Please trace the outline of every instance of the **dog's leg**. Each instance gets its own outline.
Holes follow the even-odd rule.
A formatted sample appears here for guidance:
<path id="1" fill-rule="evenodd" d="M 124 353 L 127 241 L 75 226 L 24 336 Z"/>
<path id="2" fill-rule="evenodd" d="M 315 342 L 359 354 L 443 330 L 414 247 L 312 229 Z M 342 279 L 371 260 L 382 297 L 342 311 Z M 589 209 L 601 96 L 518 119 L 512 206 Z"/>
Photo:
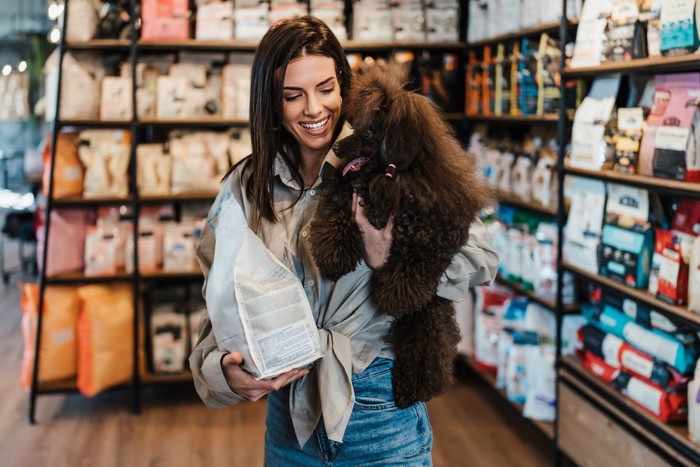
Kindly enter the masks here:
<path id="1" fill-rule="evenodd" d="M 364 249 L 362 238 L 359 229 L 352 216 L 352 186 L 349 183 L 324 189 L 324 193 L 310 227 L 311 233 L 310 241 L 312 255 L 322 275 L 334 281 L 355 269 L 363 257 Z"/>
<path id="2" fill-rule="evenodd" d="M 397 406 L 404 409 L 417 401 L 426 401 L 444 392 L 453 381 L 453 366 L 460 337 L 458 328 L 454 318 L 454 310 L 452 302 L 435 296 L 427 306 L 395 321 L 390 332 L 390 341 L 396 356 L 393 371 L 393 388 Z"/>

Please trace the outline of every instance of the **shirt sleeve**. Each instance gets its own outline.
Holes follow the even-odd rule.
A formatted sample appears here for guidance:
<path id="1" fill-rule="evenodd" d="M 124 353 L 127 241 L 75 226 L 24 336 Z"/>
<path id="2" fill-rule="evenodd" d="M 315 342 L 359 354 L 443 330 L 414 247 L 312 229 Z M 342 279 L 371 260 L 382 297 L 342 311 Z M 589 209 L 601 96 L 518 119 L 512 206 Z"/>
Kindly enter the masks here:
<path id="1" fill-rule="evenodd" d="M 477 219 L 470 227 L 468 243 L 462 247 L 459 253 L 454 256 L 450 265 L 443 275 L 437 290 L 438 296 L 453 301 L 461 302 L 465 299 L 468 289 L 474 286 L 492 283 L 496 276 L 498 264 L 498 256 L 488 240 L 485 227 L 481 220 Z"/>
<path id="2" fill-rule="evenodd" d="M 189 358 L 190 369 L 192 373 L 195 387 L 200 397 L 207 407 L 214 409 L 232 406 L 245 399 L 233 391 L 229 386 L 225 378 L 221 362 L 226 353 L 219 350 L 208 314 L 205 310 L 200 322 L 198 340 L 197 344 Z M 207 280 L 214 256 L 215 246 L 215 229 L 218 212 L 224 195 L 228 190 L 228 179 L 224 184 L 210 210 L 199 240 L 196 247 L 196 258 L 204 275 L 203 295 L 206 299 L 206 292 Z"/>
<path id="3" fill-rule="evenodd" d="M 212 329 L 208 314 L 205 313 L 201 318 L 198 342 L 189 359 L 189 363 L 197 393 L 208 408 L 215 409 L 233 406 L 245 399 L 232 391 L 225 378 L 221 362 L 226 353 L 219 350 Z"/>

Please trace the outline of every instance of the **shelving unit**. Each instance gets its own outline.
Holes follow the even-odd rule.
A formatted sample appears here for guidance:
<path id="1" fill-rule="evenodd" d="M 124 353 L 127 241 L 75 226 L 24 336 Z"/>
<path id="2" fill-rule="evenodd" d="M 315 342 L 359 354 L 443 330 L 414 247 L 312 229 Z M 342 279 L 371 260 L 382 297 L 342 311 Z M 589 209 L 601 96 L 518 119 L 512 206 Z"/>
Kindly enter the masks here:
<path id="1" fill-rule="evenodd" d="M 496 376 L 489 372 L 483 371 L 479 369 L 475 361 L 471 358 L 466 356 L 461 358 L 461 363 L 467 366 L 470 372 L 476 375 L 502 397 L 504 401 L 511 405 L 518 414 L 522 415 L 523 409 L 523 405 L 509 400 L 505 391 L 496 386 Z M 534 419 L 526 418 L 526 420 L 530 421 L 542 434 L 550 440 L 554 440 L 554 428 L 553 423 Z"/>
<path id="2" fill-rule="evenodd" d="M 663 423 L 647 414 L 626 398 L 583 368 L 577 357 L 559 355 L 558 372 L 558 397 L 563 390 L 569 402 L 580 400 L 582 404 L 596 411 L 597 423 L 604 423 L 604 426 L 581 427 L 581 437 L 599 436 L 601 441 L 582 440 L 576 455 L 585 462 L 594 462 L 604 454 L 585 451 L 599 443 L 606 444 L 605 438 L 617 438 L 599 449 L 604 450 L 617 443 L 622 450 L 627 450 L 646 457 L 640 461 L 648 465 L 654 465 L 658 463 L 680 465 L 700 465 L 700 447 L 688 439 L 687 423 Z M 700 57 L 697 53 L 678 57 L 656 57 L 620 62 L 604 63 L 595 67 L 563 69 L 562 90 L 568 80 L 593 78 L 613 74 L 645 73 L 649 75 L 699 70 Z M 609 170 L 590 170 L 564 165 L 564 161 L 560 160 L 559 170 L 560 178 L 560 202 L 563 197 L 563 176 L 570 175 L 641 188 L 660 194 L 694 198 L 700 198 L 700 184 L 636 175 L 624 174 Z M 678 319 L 700 330 L 700 316 L 693 314 L 683 307 L 672 305 L 655 297 L 644 290 L 639 290 L 595 273 L 588 272 L 564 261 L 560 252 L 559 272 L 571 272 L 582 282 L 600 285 L 604 289 L 624 294 L 627 298 Z M 568 439 L 559 439 L 559 426 L 555 429 L 558 451 L 565 450 L 570 456 L 572 443 L 577 443 L 575 436 L 576 427 L 571 426 L 581 421 L 567 421 L 563 429 Z M 561 150 L 563 150 L 570 136 L 564 121 L 560 121 L 559 125 Z M 560 211 L 557 216 L 559 227 L 559 249 L 563 244 L 564 214 Z M 611 451 L 607 451 L 609 456 L 608 461 L 614 463 L 627 458 L 624 451 L 617 456 Z M 561 423 L 559 414 L 563 412 L 570 416 L 573 410 L 558 405 L 557 424 Z M 563 306 L 558 299 L 557 309 L 561 313 Z M 563 25 L 562 31 L 572 30 L 568 25 Z"/>
<path id="3" fill-rule="evenodd" d="M 128 121 L 75 120 L 62 119 L 59 107 L 51 127 L 51 164 L 54 165 L 58 130 L 66 128 L 127 129 L 131 132 L 131 163 L 129 167 L 129 197 L 96 199 L 77 198 L 53 200 L 53 176 L 49 183 L 44 218 L 49 219 L 54 208 L 95 207 L 111 205 L 128 205 L 133 211 L 133 242 L 138 245 L 139 207 L 171 203 L 179 205 L 191 203 L 212 203 L 217 193 L 189 193 L 185 195 L 159 196 L 140 196 L 136 188 L 136 146 L 141 142 L 138 134 L 148 134 L 153 129 L 219 129 L 248 127 L 249 121 L 217 118 L 204 118 L 180 120 L 139 119 L 135 111 Z M 43 271 L 39 278 L 39 309 L 43 308 L 44 291 L 47 285 L 71 285 L 126 282 L 132 284 L 133 304 L 136 315 L 133 331 L 134 339 L 133 376 L 130 382 L 119 386 L 133 392 L 133 411 L 139 413 L 141 388 L 145 385 L 169 384 L 181 382 L 191 382 L 191 373 L 175 374 L 152 374 L 142 368 L 139 356 L 139 336 L 142 322 L 147 322 L 145 312 L 142 308 L 142 285 L 155 286 L 176 283 L 187 284 L 203 280 L 201 272 L 196 270 L 176 272 L 164 271 L 140 272 L 138 266 L 138 248 L 134 248 L 134 272 L 128 274 L 122 271 L 107 277 L 90 277 L 83 274 L 65 274 L 49 277 Z M 187 51 L 198 52 L 255 53 L 258 41 L 205 41 L 195 40 L 173 41 L 154 41 L 140 40 L 135 35 L 126 40 L 93 40 L 85 42 L 61 42 L 58 47 L 59 54 L 57 103 L 61 103 L 60 94 L 65 51 L 91 51 L 124 56 L 130 64 L 132 84 L 136 82 L 136 69 L 142 55 Z M 420 42 L 403 43 L 346 41 L 342 43 L 347 52 L 378 53 L 386 54 L 395 50 L 413 50 L 456 53 L 460 54 L 464 51 L 465 43 L 461 41 L 442 43 Z M 38 395 L 77 391 L 75 381 L 46 384 L 37 381 L 40 337 L 36 341 L 36 348 L 29 408 L 29 422 L 34 423 Z M 459 123 L 465 118 L 462 112 L 445 113 L 446 119 Z M 41 337 L 42 313 L 38 314 L 37 335 Z M 50 221 L 44 226 L 44 238 L 48 241 L 50 230 Z M 132 109 L 137 109 L 136 92 L 131 92 Z M 131 1 L 131 19 L 136 18 L 135 1 Z M 65 26 L 68 20 L 66 11 L 64 18 L 62 36 L 65 37 Z M 46 243 L 44 253 L 44 265 L 46 261 Z"/>

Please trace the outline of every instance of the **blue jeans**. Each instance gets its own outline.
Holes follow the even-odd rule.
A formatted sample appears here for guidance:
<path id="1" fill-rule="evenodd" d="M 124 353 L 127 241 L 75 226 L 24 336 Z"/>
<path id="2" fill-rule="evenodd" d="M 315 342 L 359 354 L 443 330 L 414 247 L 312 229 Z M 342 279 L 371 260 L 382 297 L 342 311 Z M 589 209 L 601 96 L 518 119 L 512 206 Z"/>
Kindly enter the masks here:
<path id="1" fill-rule="evenodd" d="M 289 392 L 288 387 L 268 395 L 268 409 L 266 421 L 265 448 L 265 467 L 312 466 L 355 466 L 359 465 L 394 466 L 431 466 L 432 431 L 425 404 L 419 402 L 404 410 L 396 407 L 392 390 L 391 377 L 392 360 L 377 358 L 364 372 L 351 376 L 355 393 L 355 404 L 341 444 L 327 439 L 322 420 L 302 450 L 296 438 L 288 407 Z"/>

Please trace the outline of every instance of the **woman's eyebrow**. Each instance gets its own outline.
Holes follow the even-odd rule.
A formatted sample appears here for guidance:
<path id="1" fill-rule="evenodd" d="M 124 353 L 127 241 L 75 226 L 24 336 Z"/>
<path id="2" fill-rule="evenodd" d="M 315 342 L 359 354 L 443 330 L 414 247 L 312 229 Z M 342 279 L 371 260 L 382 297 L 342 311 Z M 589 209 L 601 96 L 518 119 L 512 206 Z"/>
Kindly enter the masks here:
<path id="1" fill-rule="evenodd" d="M 331 81 L 335 79 L 336 78 L 332 76 L 321 82 L 316 85 L 316 87 L 319 87 L 327 84 Z M 282 90 L 303 90 L 303 88 L 299 87 L 288 86 L 284 86 Z"/>

